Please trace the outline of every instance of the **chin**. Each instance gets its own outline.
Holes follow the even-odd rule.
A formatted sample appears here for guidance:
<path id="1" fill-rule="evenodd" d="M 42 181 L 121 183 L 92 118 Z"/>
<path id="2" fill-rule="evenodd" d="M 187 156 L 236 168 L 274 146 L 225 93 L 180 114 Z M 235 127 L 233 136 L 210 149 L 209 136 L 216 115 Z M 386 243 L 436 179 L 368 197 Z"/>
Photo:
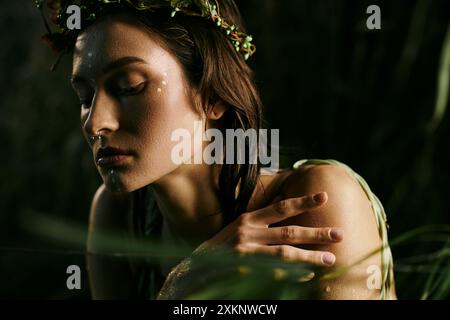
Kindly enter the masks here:
<path id="1" fill-rule="evenodd" d="M 149 175 L 139 174 L 134 174 L 128 170 L 114 169 L 109 169 L 107 170 L 101 170 L 100 174 L 107 190 L 112 193 L 118 195 L 122 195 L 133 192 L 151 184 L 155 182 L 164 175 L 158 174 Z"/>
<path id="2" fill-rule="evenodd" d="M 137 184 L 132 182 L 134 181 L 130 178 L 130 173 L 125 171 L 125 172 L 120 168 L 110 168 L 106 169 L 102 168 L 99 172 L 101 176 L 105 186 L 108 191 L 114 194 L 118 195 L 130 193 L 140 188 Z"/>
<path id="3" fill-rule="evenodd" d="M 108 191 L 117 195 L 130 193 L 157 182 L 164 177 L 177 170 L 180 166 L 172 163 L 168 161 L 164 162 L 152 163 L 151 161 L 147 161 L 144 166 L 140 163 L 134 163 L 133 165 L 129 165 L 109 167 L 97 167 L 104 183 Z"/>

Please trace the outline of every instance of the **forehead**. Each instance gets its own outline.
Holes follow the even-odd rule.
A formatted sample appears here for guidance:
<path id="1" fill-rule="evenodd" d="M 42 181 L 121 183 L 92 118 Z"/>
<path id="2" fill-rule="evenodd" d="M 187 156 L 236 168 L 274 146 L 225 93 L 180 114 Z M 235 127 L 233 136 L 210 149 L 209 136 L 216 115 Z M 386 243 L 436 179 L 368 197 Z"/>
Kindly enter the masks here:
<path id="1" fill-rule="evenodd" d="M 146 61 L 149 65 L 170 67 L 175 62 L 172 56 L 163 46 L 162 42 L 140 22 L 128 16 L 112 16 L 104 19 L 96 23 L 88 28 L 78 36 L 74 49 L 73 60 L 73 74 L 85 75 L 99 72 L 107 64 L 124 57 L 131 56 L 139 58 Z"/>

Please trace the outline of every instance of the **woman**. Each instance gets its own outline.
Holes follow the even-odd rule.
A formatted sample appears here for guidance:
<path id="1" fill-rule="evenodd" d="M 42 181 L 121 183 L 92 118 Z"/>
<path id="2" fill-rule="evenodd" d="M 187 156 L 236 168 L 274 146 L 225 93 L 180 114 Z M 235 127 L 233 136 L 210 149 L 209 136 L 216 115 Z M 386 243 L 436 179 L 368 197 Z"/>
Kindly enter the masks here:
<path id="1" fill-rule="evenodd" d="M 320 299 L 353 299 L 394 298 L 392 259 L 387 242 L 384 209 L 362 178 L 345 165 L 333 160 L 300 161 L 291 169 L 265 175 L 258 164 L 247 163 L 241 164 L 190 164 L 191 156 L 185 157 L 182 164 L 173 161 L 173 131 L 184 129 L 194 139 L 209 129 L 255 129 L 260 130 L 262 105 L 253 81 L 252 71 L 245 61 L 256 51 L 251 38 L 245 34 L 240 15 L 234 1 L 122 1 L 84 0 L 82 30 L 67 30 L 65 8 L 80 1 L 64 1 L 51 7 L 60 13 L 56 21 L 64 31 L 45 37 L 64 51 L 73 50 L 72 85 L 80 100 L 82 130 L 92 149 L 95 163 L 104 182 L 94 197 L 90 214 L 88 250 L 96 252 L 96 235 L 104 231 L 118 231 L 126 238 L 157 234 L 164 243 L 186 244 L 198 252 L 207 252 L 218 247 L 226 247 L 245 255 L 259 254 L 278 257 L 289 262 L 305 263 L 334 269 L 352 264 L 381 247 L 381 251 L 364 260 L 339 277 L 321 281 Z M 186 262 L 164 260 L 153 268 L 115 261 L 105 257 L 93 255 L 87 258 L 94 298 L 136 297 L 137 289 L 146 297 L 164 299 L 183 298 L 183 290 L 177 284 L 180 274 L 186 275 Z M 374 268 L 380 270 L 381 284 L 373 288 L 368 285 L 368 271 Z M 194 144 L 193 156 L 201 152 L 205 145 Z M 194 127 L 195 122 L 205 126 Z"/>

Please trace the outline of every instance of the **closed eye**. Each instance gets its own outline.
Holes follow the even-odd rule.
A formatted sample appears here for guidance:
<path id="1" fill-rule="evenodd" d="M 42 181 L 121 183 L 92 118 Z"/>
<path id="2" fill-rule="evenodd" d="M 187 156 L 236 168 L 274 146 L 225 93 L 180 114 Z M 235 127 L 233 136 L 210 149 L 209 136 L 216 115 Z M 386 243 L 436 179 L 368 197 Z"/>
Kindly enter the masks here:
<path id="1" fill-rule="evenodd" d="M 144 91 L 147 85 L 147 81 L 144 81 L 134 86 L 118 89 L 117 94 L 121 96 L 131 96 L 136 95 Z"/>

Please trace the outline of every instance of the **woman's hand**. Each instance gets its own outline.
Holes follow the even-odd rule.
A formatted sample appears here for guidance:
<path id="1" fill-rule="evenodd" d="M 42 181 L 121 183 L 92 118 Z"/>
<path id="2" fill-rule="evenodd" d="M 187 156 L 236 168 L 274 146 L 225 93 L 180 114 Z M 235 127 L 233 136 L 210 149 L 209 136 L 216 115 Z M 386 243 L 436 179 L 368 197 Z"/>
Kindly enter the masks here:
<path id="1" fill-rule="evenodd" d="M 243 214 L 209 240 L 203 243 L 196 251 L 204 251 L 227 245 L 239 254 L 265 254 L 275 256 L 279 256 L 282 260 L 290 262 L 300 262 L 323 266 L 332 266 L 337 258 L 330 252 L 306 250 L 295 247 L 294 245 L 311 244 L 324 244 L 340 242 L 343 238 L 343 230 L 332 228 L 311 228 L 296 226 L 269 227 L 271 225 L 319 207 L 327 202 L 327 194 L 323 192 L 315 195 L 286 199 L 255 211 Z"/>
<path id="2" fill-rule="evenodd" d="M 343 238 L 343 230 L 332 228 L 311 228 L 296 226 L 270 227 L 270 226 L 286 219 L 315 209 L 325 204 L 328 198 L 324 191 L 315 195 L 286 199 L 257 210 L 243 214 L 210 239 L 204 242 L 194 251 L 193 255 L 208 252 L 217 249 L 230 247 L 239 254 L 265 254 L 279 257 L 284 261 L 306 263 L 321 266 L 332 266 L 335 262 L 335 255 L 329 252 L 306 250 L 295 247 L 295 245 L 308 244 L 319 244 L 340 242 Z M 159 294 L 157 299 L 181 299 L 189 289 L 184 280 L 191 271 L 191 260 L 189 256 L 175 267 L 169 274 Z"/>

